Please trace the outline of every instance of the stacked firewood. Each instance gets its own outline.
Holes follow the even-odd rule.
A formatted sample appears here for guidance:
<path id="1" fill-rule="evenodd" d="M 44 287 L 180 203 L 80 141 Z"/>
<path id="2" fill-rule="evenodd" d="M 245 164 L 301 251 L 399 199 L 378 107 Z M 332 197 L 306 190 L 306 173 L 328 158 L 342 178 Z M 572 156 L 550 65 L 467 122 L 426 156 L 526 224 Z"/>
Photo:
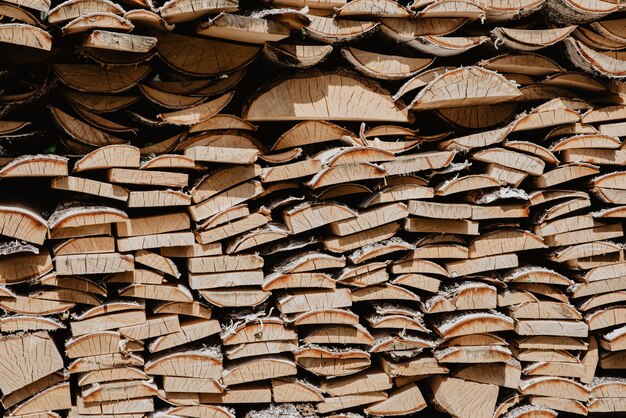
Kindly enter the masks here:
<path id="1" fill-rule="evenodd" d="M 143 0 L 1 0 L 0 9 L 0 309 L 0 409 L 3 416 L 30 418 L 81 417 L 275 418 L 393 416 L 434 416 L 510 418 L 626 413 L 626 259 L 623 223 L 626 211 L 626 80 L 626 14 L 618 0 L 417 0 L 412 3 L 387 0 L 280 0 L 241 2 L 234 0 L 170 0 L 161 4 Z"/>

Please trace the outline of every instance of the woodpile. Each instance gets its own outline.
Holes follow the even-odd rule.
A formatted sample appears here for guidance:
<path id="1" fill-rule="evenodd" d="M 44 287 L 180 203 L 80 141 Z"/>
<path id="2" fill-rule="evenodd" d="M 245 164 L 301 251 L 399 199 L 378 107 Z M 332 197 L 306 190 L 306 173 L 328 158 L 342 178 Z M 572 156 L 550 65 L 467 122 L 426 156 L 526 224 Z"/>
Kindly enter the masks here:
<path id="1" fill-rule="evenodd" d="M 274 418 L 394 416 L 447 416 L 463 418 L 525 418 L 626 413 L 626 255 L 623 223 L 626 211 L 626 55 L 626 14 L 622 1 L 604 0 L 279 0 L 240 2 L 236 0 L 1 0 L 0 15 L 0 309 L 0 413 L 14 418 L 142 418 Z"/>

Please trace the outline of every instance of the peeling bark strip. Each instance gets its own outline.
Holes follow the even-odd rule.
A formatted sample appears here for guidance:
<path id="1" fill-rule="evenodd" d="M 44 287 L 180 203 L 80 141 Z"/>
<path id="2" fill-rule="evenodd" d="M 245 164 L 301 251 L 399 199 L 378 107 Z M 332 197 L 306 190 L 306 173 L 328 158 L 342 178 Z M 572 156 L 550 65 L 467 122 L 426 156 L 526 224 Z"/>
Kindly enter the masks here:
<path id="1" fill-rule="evenodd" d="M 347 418 L 413 416 L 469 418 L 555 418 L 559 416 L 626 416 L 626 241 L 623 228 L 626 215 L 626 24 L 624 2 L 613 0 L 277 0 L 254 2 L 234 0 L 3 0 L 0 5 L 0 416 L 20 418 Z"/>

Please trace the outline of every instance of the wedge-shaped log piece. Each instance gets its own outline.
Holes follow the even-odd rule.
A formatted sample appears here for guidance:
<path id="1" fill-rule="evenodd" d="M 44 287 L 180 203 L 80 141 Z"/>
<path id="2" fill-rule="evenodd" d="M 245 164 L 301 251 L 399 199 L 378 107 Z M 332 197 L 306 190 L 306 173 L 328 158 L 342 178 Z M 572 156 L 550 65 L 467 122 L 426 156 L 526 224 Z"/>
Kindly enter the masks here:
<path id="1" fill-rule="evenodd" d="M 445 196 L 456 193 L 464 192 L 472 190 L 480 190 L 493 187 L 497 187 L 502 184 L 496 179 L 487 175 L 475 174 L 471 174 L 466 176 L 456 178 L 446 181 L 435 189 L 435 194 L 441 196 Z"/>
<path id="2" fill-rule="evenodd" d="M 52 24 L 57 24 L 66 22 L 72 20 L 85 14 L 96 13 L 103 13 L 107 12 L 119 15 L 123 15 L 124 11 L 120 6 L 113 2 L 98 0 L 68 0 L 56 6 L 48 12 L 48 22 Z"/>
<path id="3" fill-rule="evenodd" d="M 305 346 L 300 348 L 295 353 L 296 363 L 306 370 L 318 376 L 327 376 L 331 377 L 344 376 L 356 373 L 371 366 L 370 354 L 366 352 L 356 349 L 332 350 L 316 346 Z"/>
<path id="4" fill-rule="evenodd" d="M 450 315 L 449 317 L 441 319 L 434 327 L 437 332 L 446 339 L 459 336 L 474 334 L 513 330 L 514 328 L 514 321 L 507 316 L 493 312 L 478 312 L 469 314 Z"/>
<path id="5" fill-rule="evenodd" d="M 14 159 L 0 169 L 0 178 L 42 177 L 48 177 L 63 176 L 68 174 L 68 159 L 64 157 L 53 155 L 25 155 Z"/>
<path id="6" fill-rule="evenodd" d="M 204 0 L 199 3 L 193 2 L 189 0 L 171 0 L 164 3 L 158 10 L 159 14 L 166 22 L 171 24 L 192 21 L 208 14 L 214 14 L 224 12 L 236 12 L 238 9 L 238 0 Z"/>
<path id="7" fill-rule="evenodd" d="M 75 358 L 86 357 L 104 354 L 121 353 L 124 346 L 120 333 L 116 331 L 98 331 L 85 335 L 79 336 L 70 340 L 65 343 L 65 353 L 68 358 Z"/>
<path id="8" fill-rule="evenodd" d="M 118 290 L 121 297 L 122 296 L 165 301 L 184 302 L 193 302 L 193 298 L 189 289 L 179 284 L 162 284 L 158 285 L 144 284 L 134 284 Z"/>
<path id="9" fill-rule="evenodd" d="M 259 181 L 249 180 L 234 187 L 214 195 L 190 207 L 189 211 L 193 220 L 198 221 L 208 218 L 219 213 L 224 210 L 240 204 L 259 195 L 263 192 L 263 187 Z"/>
<path id="10" fill-rule="evenodd" d="M 193 289 L 207 289 L 228 288 L 240 286 L 258 286 L 263 284 L 263 271 L 260 269 L 256 269 L 252 270 L 219 272 L 217 273 L 189 273 L 189 286 Z"/>
<path id="11" fill-rule="evenodd" d="M 305 381 L 293 378 L 279 378 L 271 380 L 272 386 L 273 401 L 281 403 L 286 402 L 320 402 L 324 400 L 321 390 L 317 387 Z"/>
<path id="12" fill-rule="evenodd" d="M 459 277 L 467 275 L 507 268 L 513 268 L 518 266 L 518 259 L 517 254 L 504 254 L 466 260 L 447 262 L 445 267 L 451 277 Z"/>
<path id="13" fill-rule="evenodd" d="M 416 38 L 422 36 L 427 36 L 446 35 L 451 33 L 463 26 L 469 19 L 465 17 L 449 17 L 447 18 L 428 18 L 412 19 L 384 18 L 380 19 L 382 26 L 381 26 L 383 34 L 393 40 L 399 43 L 415 43 Z"/>
<path id="14" fill-rule="evenodd" d="M 78 397 L 76 401 L 76 409 L 79 414 L 86 415 L 100 414 L 111 415 L 116 415 L 121 413 L 128 414 L 137 414 L 139 415 L 149 413 L 154 411 L 154 405 L 153 398 L 149 397 L 145 398 L 140 398 L 118 401 L 107 401 L 100 403 L 96 402 L 90 403 L 85 403 L 82 398 Z"/>
<path id="15" fill-rule="evenodd" d="M 556 336 L 587 337 L 588 333 L 590 327 L 584 322 L 580 321 L 552 320 L 528 319 L 517 319 L 516 321 L 515 330 L 518 335 L 547 335 Z"/>
<path id="16" fill-rule="evenodd" d="M 402 18 L 408 18 L 412 16 L 411 11 L 399 4 L 390 0 L 386 0 L 379 2 L 374 2 L 370 0 L 356 0 L 348 3 L 338 9 L 337 15 L 343 17 L 379 17 Z M 311 3 L 310 7 L 315 8 Z"/>
<path id="17" fill-rule="evenodd" d="M 150 396 L 154 396 L 158 394 L 158 388 L 152 383 L 148 381 L 137 380 L 127 381 L 103 383 L 83 389 L 81 397 L 87 403 L 96 402 L 117 401 L 121 400 L 141 398 Z"/>
<path id="18" fill-rule="evenodd" d="M 447 204 L 432 202 L 427 202 L 419 200 L 412 200 L 408 202 L 408 209 L 409 213 L 420 217 L 439 219 L 470 219 L 472 215 L 472 206 L 465 204 Z"/>
<path id="19" fill-rule="evenodd" d="M 195 394 L 204 393 L 224 393 L 224 388 L 220 382 L 216 379 L 193 378 L 187 377 L 163 376 L 163 389 L 165 392 L 178 393 L 191 393 Z"/>
<path id="20" fill-rule="evenodd" d="M 32 25 L 19 23 L 9 23 L 7 24 L 3 24 L 0 28 L 0 42 L 38 49 L 48 51 L 50 51 L 52 47 L 52 37 L 49 33 L 42 29 Z"/>
<path id="21" fill-rule="evenodd" d="M 187 415 L 192 416 L 198 417 L 219 418 L 235 418 L 235 416 L 228 407 L 224 407 L 216 405 L 192 405 L 188 406 L 176 406 L 171 409 L 170 413 L 175 414 L 179 414 L 183 416 Z M 270 393 L 270 400 L 271 398 L 271 391 Z"/>
<path id="22" fill-rule="evenodd" d="M 506 362 L 512 360 L 512 354 L 509 348 L 497 346 L 462 346 L 460 347 L 449 347 L 442 350 L 435 351 L 434 355 L 439 363 L 481 363 L 485 364 Z"/>
<path id="23" fill-rule="evenodd" d="M 85 64 L 78 65 L 72 64 L 54 64 L 54 69 L 57 76 L 64 84 L 78 91 L 96 93 L 118 93 L 132 88 L 146 76 L 147 76 L 150 70 L 149 66 L 119 66 L 108 68 L 97 65 Z"/>
<path id="24" fill-rule="evenodd" d="M 558 377 L 536 377 L 522 380 L 519 388 L 522 394 L 529 395 L 551 396 L 559 398 L 570 399 L 586 402 L 589 396 L 589 389 L 579 383 L 569 379 Z"/>
<path id="25" fill-rule="evenodd" d="M 354 395 L 347 395 L 336 397 L 327 397 L 324 401 L 317 404 L 315 409 L 322 414 L 327 414 L 331 412 L 352 408 L 362 405 L 365 405 L 386 400 L 388 397 L 387 392 L 366 392 Z"/>
<path id="26" fill-rule="evenodd" d="M 55 265 L 57 274 L 62 275 L 73 275 L 94 274 L 113 273 L 126 271 L 130 271 L 134 269 L 134 257 L 131 255 L 115 253 L 98 253 L 94 254 L 83 254 L 60 256 L 55 257 Z"/>
<path id="27" fill-rule="evenodd" d="M 247 344 L 259 342 L 280 341 L 290 341 L 297 337 L 296 332 L 292 329 L 285 326 L 282 319 L 274 317 L 265 317 L 256 321 L 246 321 L 235 324 L 235 327 L 228 330 L 222 336 L 222 344 L 226 346 L 241 344 Z"/>
<path id="28" fill-rule="evenodd" d="M 138 168 L 140 164 L 140 156 L 139 149 L 130 145 L 108 145 L 97 149 L 88 154 L 75 163 L 74 168 L 74 172 L 80 172 L 93 170 L 106 169 L 115 167 L 134 168 Z"/>
<path id="29" fill-rule="evenodd" d="M 169 66 L 183 73 L 195 76 L 215 76 L 232 72 L 240 69 L 246 66 L 254 60 L 260 51 L 258 46 L 242 45 L 221 41 L 186 36 L 173 33 L 169 33 L 160 37 L 156 47 L 159 55 Z"/>
<path id="30" fill-rule="evenodd" d="M 470 258 L 475 258 L 491 256 L 504 253 L 515 253 L 519 251 L 524 251 L 544 248 L 548 248 L 540 237 L 527 231 L 504 229 L 485 233 L 472 241 L 468 248 Z"/>
<path id="31" fill-rule="evenodd" d="M 178 231 L 190 229 L 190 220 L 188 215 L 183 212 L 175 212 L 175 213 L 160 215 L 154 215 L 129 219 L 124 222 L 118 221 L 117 226 L 117 236 L 121 238 L 163 234 Z"/>
<path id="32" fill-rule="evenodd" d="M 614 306 L 608 308 L 595 311 L 585 316 L 585 320 L 589 325 L 589 330 L 594 330 L 626 324 L 626 318 L 624 315 L 626 312 L 626 308 L 619 306 Z"/>
<path id="33" fill-rule="evenodd" d="M 47 231 L 47 222 L 37 214 L 29 210 L 20 207 L 4 206 L 0 206 L 0 234 L 5 236 L 14 238 L 40 245 L 45 242 Z"/>
<path id="34" fill-rule="evenodd" d="M 585 135 L 577 135 L 561 139 L 551 147 L 551 151 L 561 151 L 581 148 L 585 149 L 589 148 L 594 149 L 616 149 L 620 148 L 621 143 L 618 138 L 605 135 L 591 134 Z"/>
<path id="35" fill-rule="evenodd" d="M 439 365 L 433 357 L 419 356 L 406 361 L 396 362 L 387 357 L 380 357 L 381 368 L 391 377 L 423 376 L 448 373 L 448 369 L 442 365 Z M 421 347 L 425 347 L 424 341 L 419 344 Z M 392 339 L 391 343 L 397 343 L 397 340 Z"/>
<path id="36" fill-rule="evenodd" d="M 527 75 L 532 76 L 545 76 L 555 74 L 565 70 L 554 61 L 548 57 L 533 53 L 507 53 L 509 54 L 500 55 L 484 61 L 479 64 L 489 70 L 505 73 L 510 73 Z"/>
<path id="37" fill-rule="evenodd" d="M 585 177 L 599 174 L 600 172 L 598 167 L 594 165 L 585 163 L 570 163 L 559 167 L 545 173 L 541 176 L 535 179 L 535 184 L 539 187 L 550 187 Z"/>
<path id="38" fill-rule="evenodd" d="M 20 404 L 11 409 L 11 413 L 15 416 L 36 416 L 45 412 L 56 410 L 61 410 L 70 409 L 72 405 L 69 382 L 65 382 L 46 388 Z"/>
<path id="39" fill-rule="evenodd" d="M 216 320 L 197 318 L 180 323 L 180 330 L 157 338 L 152 341 L 148 347 L 151 353 L 152 353 L 179 346 L 193 341 L 197 341 L 220 332 L 221 328 L 219 322 Z"/>
<path id="40" fill-rule="evenodd" d="M 460 285 L 447 290 L 427 300 L 423 305 L 424 313 L 450 312 L 460 310 L 493 309 L 497 308 L 497 296 L 495 287 L 483 283 L 475 282 L 464 282 Z"/>
<path id="41" fill-rule="evenodd" d="M 421 18 L 434 18 L 438 17 L 442 18 L 457 17 L 465 17 L 471 20 L 485 19 L 485 12 L 481 6 L 477 4 L 463 1 L 451 0 L 446 0 L 444 1 L 438 1 L 423 8 L 417 15 Z M 423 5 L 415 3 L 410 8 L 415 10 L 420 9 Z"/>
<path id="42" fill-rule="evenodd" d="M 378 402 L 365 408 L 365 412 L 370 415 L 381 416 L 397 416 L 413 414 L 425 408 L 427 404 L 422 394 L 417 385 L 413 383 L 389 392 L 389 398 L 383 401 Z"/>
<path id="43" fill-rule="evenodd" d="M 388 92 L 373 82 L 344 71 L 332 72 L 318 72 L 314 71 L 290 77 L 275 84 L 265 86 L 261 93 L 253 98 L 243 112 L 244 119 L 254 121 L 326 120 L 384 122 L 409 122 L 410 118 L 406 110 L 398 107 L 391 98 Z M 345 101 L 352 97 L 351 103 Z"/>
<path id="44" fill-rule="evenodd" d="M 242 16 L 228 13 L 222 13 L 205 23 L 201 24 L 197 30 L 198 34 L 215 38 L 223 39 L 245 43 L 262 45 L 266 42 L 276 42 L 288 37 L 290 34 L 290 28 L 288 24 L 272 20 L 253 17 Z"/>
<path id="45" fill-rule="evenodd" d="M 196 161 L 215 163 L 219 163 L 238 164 L 249 165 L 255 162 L 257 159 L 259 151 L 257 150 L 224 147 L 200 146 L 185 149 L 185 155 Z"/>
<path id="46" fill-rule="evenodd" d="M 279 65 L 290 68 L 306 69 L 314 66 L 322 62 L 332 53 L 333 49 L 332 45 L 316 45 L 302 44 L 280 43 L 271 43 L 269 42 L 264 45 L 263 52 L 264 56 L 272 62 Z"/>
<path id="47" fill-rule="evenodd" d="M 130 191 L 127 204 L 129 208 L 159 207 L 186 206 L 191 206 L 191 196 L 183 192 L 174 190 L 153 190 L 151 191 Z"/>
<path id="48" fill-rule="evenodd" d="M 333 252 L 342 253 L 386 240 L 394 236 L 398 230 L 400 226 L 398 222 L 394 222 L 360 232 L 340 237 L 331 237 L 324 240 L 324 247 Z"/>
<path id="49" fill-rule="evenodd" d="M 382 168 L 386 171 L 388 175 L 398 175 L 414 173 L 420 171 L 442 168 L 448 166 L 452 161 L 456 153 L 453 151 L 445 151 L 441 152 L 431 151 L 398 157 L 393 161 L 381 163 Z"/>
<path id="50" fill-rule="evenodd" d="M 315 344 L 338 345 L 351 344 L 369 346 L 374 342 L 374 338 L 368 331 L 366 328 L 359 324 L 355 324 L 353 325 L 335 325 L 319 326 L 312 331 L 303 339 L 306 344 Z"/>
<path id="51" fill-rule="evenodd" d="M 283 213 L 283 217 L 285 224 L 289 229 L 291 233 L 296 234 L 328 224 L 355 217 L 357 213 L 342 205 L 331 202 L 306 202 L 295 207 Z"/>
<path id="52" fill-rule="evenodd" d="M 125 188 L 115 185 L 94 180 L 71 176 L 65 176 L 56 178 L 52 181 L 50 187 L 54 189 L 64 190 L 98 196 L 121 201 L 127 201 L 129 197 L 129 192 Z"/>
<path id="53" fill-rule="evenodd" d="M 248 360 L 233 362 L 224 368 L 222 379 L 225 385 L 233 385 L 272 378 L 282 377 L 295 375 L 297 371 L 295 363 L 287 358 L 279 357 L 262 357 Z"/>
<path id="54" fill-rule="evenodd" d="M 273 151 L 313 144 L 324 142 L 337 141 L 347 142 L 351 144 L 356 140 L 350 138 L 355 135 L 344 128 L 325 121 L 312 120 L 298 123 L 280 136 L 272 148 Z"/>
<path id="55" fill-rule="evenodd" d="M 623 232 L 621 224 L 608 225 L 595 227 L 581 230 L 562 233 L 545 237 L 545 242 L 549 247 L 562 246 L 609 239 L 623 236 Z"/>
<path id="56" fill-rule="evenodd" d="M 314 40 L 328 44 L 332 44 L 352 41 L 371 36 L 377 32 L 379 28 L 379 22 L 342 19 L 337 19 L 333 17 L 328 17 L 311 14 L 306 15 L 310 20 L 310 24 L 305 28 L 305 32 L 308 37 Z"/>
<path id="57" fill-rule="evenodd" d="M 153 308 L 153 312 L 156 314 L 163 313 L 175 313 L 175 314 L 207 319 L 211 318 L 212 313 L 209 307 L 197 301 L 189 303 L 183 302 L 166 302 L 158 305 Z"/>
<path id="58" fill-rule="evenodd" d="M 319 172 L 322 168 L 321 162 L 317 159 L 307 159 L 307 160 L 271 167 L 265 168 L 261 176 L 261 180 L 265 183 L 282 181 L 286 180 L 311 176 Z"/>
<path id="59" fill-rule="evenodd" d="M 0 300 L 0 307 L 5 310 L 12 313 L 27 315 L 48 315 L 58 313 L 64 313 L 75 306 L 76 303 L 41 299 L 36 299 L 25 296 L 19 296 L 19 295 L 13 298 L 4 299 Z"/>
<path id="60" fill-rule="evenodd" d="M 274 273 L 266 276 L 261 287 L 265 290 L 287 289 L 300 288 L 336 288 L 336 283 L 329 275 L 319 272 L 305 272 L 303 273 L 290 273 L 286 274 L 278 273 Z"/>
<path id="61" fill-rule="evenodd" d="M 207 120 L 219 113 L 230 101 L 235 93 L 231 91 L 213 100 L 182 110 L 156 115 L 159 119 L 173 125 L 178 125 L 187 126 L 196 124 Z"/>
<path id="62" fill-rule="evenodd" d="M 150 270 L 137 268 L 138 269 L 128 272 L 117 273 L 110 275 L 105 279 L 106 283 L 152 284 L 162 284 L 164 280 L 164 274 Z"/>
<path id="63" fill-rule="evenodd" d="M 244 251 L 261 245 L 288 237 L 290 234 L 288 230 L 280 225 L 276 224 L 270 224 L 265 226 L 241 235 L 228 244 L 225 250 L 226 254 L 232 254 Z"/>
<path id="64" fill-rule="evenodd" d="M 251 179 L 260 175 L 262 171 L 258 165 L 237 165 L 228 167 L 221 168 L 210 173 L 202 178 L 192 189 L 192 198 L 194 203 L 198 203 L 220 192 L 238 184 Z M 236 152 L 246 152 L 246 150 L 239 150 Z"/>
<path id="65" fill-rule="evenodd" d="M 481 45 L 489 40 L 487 36 L 465 37 L 433 36 L 421 36 L 408 43 L 409 46 L 421 52 L 439 57 L 447 57 L 459 55 Z"/>
<path id="66" fill-rule="evenodd" d="M 85 357 L 96 355 L 118 353 L 121 349 L 121 345 L 113 346 L 114 343 L 119 340 L 119 333 L 102 333 L 108 330 L 126 326 L 139 325 L 143 324 L 146 319 L 145 312 L 141 310 L 131 311 L 107 314 L 71 323 L 72 335 L 80 336 L 66 345 L 67 352 L 71 359 L 75 355 L 78 357 L 83 357 L 82 352 Z M 81 349 L 81 345 L 85 343 L 94 345 L 97 341 L 99 345 L 96 352 L 90 347 Z M 79 337 L 85 334 L 89 334 L 84 337 Z M 101 351 L 111 351 L 109 353 Z"/>
<path id="67" fill-rule="evenodd" d="M 346 183 L 356 181 L 376 179 L 385 177 L 386 173 L 384 169 L 377 165 L 369 163 L 359 163 L 355 164 L 349 164 L 327 167 L 318 172 L 307 184 L 311 188 L 315 189 L 331 185 Z"/>
<path id="68" fill-rule="evenodd" d="M 63 361 L 53 341 L 47 332 L 38 332 L 16 335 L 7 335 L 0 337 L 0 349 L 1 355 L 4 360 L 0 366 L 3 371 L 0 378 L 0 388 L 5 395 L 24 387 L 46 376 L 59 370 L 63 367 Z"/>
<path id="69" fill-rule="evenodd" d="M 526 172 L 532 175 L 542 175 L 545 167 L 545 162 L 536 157 L 499 148 L 492 148 L 475 153 L 472 157 L 472 159 L 488 163 L 497 164 L 510 168 Z"/>
<path id="70" fill-rule="evenodd" d="M 517 389 L 519 385 L 521 377 L 521 365 L 517 360 L 513 359 L 503 363 L 497 364 L 491 363 L 475 364 L 462 368 L 454 376 L 462 379 L 481 383 L 494 384 L 499 386 L 513 389 Z"/>
<path id="71" fill-rule="evenodd" d="M 33 394 L 39 392 L 57 384 L 62 383 L 67 380 L 67 375 L 61 372 L 57 372 L 46 376 L 10 394 L 3 396 L 1 400 L 3 407 L 7 409 L 23 401 Z"/>
<path id="72" fill-rule="evenodd" d="M 291 315 L 285 315 L 284 319 L 286 324 L 292 324 L 297 326 L 304 325 L 327 324 L 354 324 L 358 323 L 358 316 L 349 310 L 328 308 L 320 308 L 322 309 L 317 309 L 306 312 L 298 313 Z"/>
<path id="73" fill-rule="evenodd" d="M 40 11 L 47 13 L 50 8 L 50 2 L 45 0 L 13 0 L 8 2 L 19 6 L 23 6 L 32 9 Z"/>
<path id="74" fill-rule="evenodd" d="M 496 28 L 492 31 L 492 35 L 496 38 L 497 41 L 502 43 L 514 50 L 529 51 L 535 51 L 555 44 L 567 38 L 576 28 L 576 26 L 568 26 L 568 27 L 549 29 L 517 29 L 500 27 Z"/>
<path id="75" fill-rule="evenodd" d="M 201 349 L 203 350 L 188 351 L 172 353 L 161 356 L 150 361 L 145 364 L 145 372 L 150 375 L 155 375 L 216 379 L 220 378 L 222 373 L 222 362 L 221 355 L 209 349 Z"/>
<path id="76" fill-rule="evenodd" d="M 334 379 L 329 379 L 322 382 L 320 388 L 332 396 L 336 396 L 353 395 L 369 391 L 384 391 L 392 388 L 392 382 L 390 376 L 379 370 L 367 370 L 351 376 Z"/>
<path id="77" fill-rule="evenodd" d="M 120 334 L 132 340 L 143 340 L 173 333 L 178 332 L 181 330 L 178 319 L 178 316 L 174 314 L 164 314 L 147 318 L 146 322 L 142 324 L 119 328 Z"/>
<path id="78" fill-rule="evenodd" d="M 425 58 L 414 58 L 392 55 L 385 55 L 349 47 L 342 49 L 342 54 L 347 61 L 354 66 L 356 70 L 367 76 L 378 79 L 387 80 L 397 80 L 413 76 L 429 66 L 433 61 L 433 59 Z"/>
<path id="79" fill-rule="evenodd" d="M 420 298 L 416 294 L 402 287 L 389 284 L 382 284 L 378 285 L 374 285 L 352 291 L 352 299 L 356 302 L 368 301 L 401 300 L 417 302 Z"/>
<path id="80" fill-rule="evenodd" d="M 196 231 L 196 239 L 199 243 L 204 244 L 212 243 L 226 239 L 268 224 L 271 219 L 269 213 L 263 213 L 262 211 L 238 218 L 234 220 L 212 228 L 205 229 L 201 231 Z M 205 223 L 209 222 L 211 219 L 210 217 Z"/>
<path id="81" fill-rule="evenodd" d="M 617 11 L 618 6 L 612 2 L 599 0 L 593 1 L 571 0 L 559 0 L 553 3 L 546 2 L 545 10 L 552 20 L 561 24 L 578 24 L 587 23 L 595 20 L 599 20 L 611 13 Z"/>
<path id="82" fill-rule="evenodd" d="M 124 144 L 126 141 L 106 132 L 95 128 L 89 124 L 85 123 L 78 119 L 54 107 L 50 106 L 50 110 L 54 120 L 61 129 L 74 140 L 83 144 L 94 146 L 105 146 L 115 144 Z"/>
<path id="83" fill-rule="evenodd" d="M 235 288 L 225 288 L 206 290 L 201 290 L 200 293 L 207 301 L 219 307 L 249 307 L 257 306 L 262 303 L 270 297 L 271 293 L 258 288 L 250 287 L 239 287 Z"/>
<path id="84" fill-rule="evenodd" d="M 512 318 L 517 319 L 525 318 L 528 319 L 566 319 L 579 320 L 583 318 L 578 311 L 571 305 L 559 302 L 545 301 L 540 301 L 536 302 L 530 302 L 512 306 L 509 310 L 509 314 Z"/>
<path id="85" fill-rule="evenodd" d="M 80 34 L 94 30 L 107 30 L 114 31 L 129 32 L 133 30 L 134 26 L 131 22 L 122 16 L 106 12 L 96 12 L 83 15 L 76 18 L 64 25 L 62 29 L 62 35 L 65 36 Z"/>
<path id="86" fill-rule="evenodd" d="M 195 125 L 189 128 L 189 133 L 203 132 L 207 131 L 232 129 L 236 130 L 251 131 L 256 131 L 258 127 L 257 126 L 243 120 L 237 116 L 226 114 L 219 114 L 205 121 Z"/>
<path id="87" fill-rule="evenodd" d="M 7 333 L 33 331 L 53 331 L 63 329 L 64 325 L 53 319 L 40 317 L 36 315 L 32 316 L 26 315 L 16 315 L 12 316 L 8 316 L 0 319 L 0 331 Z"/>
<path id="88" fill-rule="evenodd" d="M 568 57 L 573 64 L 586 71 L 608 77 L 614 77 L 621 78 L 626 77 L 626 54 L 620 51 L 615 51 L 602 52 L 596 51 L 571 38 L 565 40 L 566 49 Z"/>
<path id="89" fill-rule="evenodd" d="M 147 53 L 156 45 L 157 39 L 153 37 L 119 33 L 102 30 L 94 30 L 84 39 L 82 46 L 88 48 L 101 49 L 109 51 L 115 51 L 129 53 Z"/>
<path id="90" fill-rule="evenodd" d="M 158 186 L 171 187 L 185 187 L 188 183 L 188 174 L 182 173 L 176 173 L 161 171 L 136 170 L 124 168 L 112 168 L 107 171 L 107 177 L 108 181 L 115 183 Z"/>
<path id="91" fill-rule="evenodd" d="M 139 168 L 143 170 L 149 170 L 162 168 L 169 169 L 196 169 L 198 168 L 195 163 L 192 159 L 183 155 L 169 154 L 163 154 L 150 159 L 143 163 Z"/>
<path id="92" fill-rule="evenodd" d="M 414 110 L 427 110 L 445 108 L 495 104 L 512 100 L 518 98 L 522 95 L 512 82 L 497 73 L 478 67 L 466 67 L 451 71 L 437 77 L 424 88 L 409 105 Z M 452 90 L 448 89 L 449 84 L 456 87 Z"/>
<path id="93" fill-rule="evenodd" d="M 436 376 L 430 383 L 430 388 L 433 394 L 433 403 L 441 410 L 453 416 L 474 417 L 491 417 L 495 411 L 498 394 L 498 386 L 493 385 L 467 381 L 462 379 Z"/>
<path id="94" fill-rule="evenodd" d="M 277 305 L 281 312 L 285 314 L 304 312 L 315 310 L 315 309 L 348 307 L 352 305 L 352 297 L 349 289 L 343 289 L 323 290 L 319 290 L 301 291 L 288 293 L 277 301 Z"/>
<path id="95" fill-rule="evenodd" d="M 53 267 L 50 255 L 47 249 L 43 249 L 40 254 L 21 253 L 5 255 L 0 259 L 0 284 L 11 284 L 23 282 L 28 280 L 40 277 L 51 271 Z"/>
<path id="96" fill-rule="evenodd" d="M 400 260 L 395 262 L 391 265 L 390 272 L 395 274 L 410 273 L 420 273 L 440 275 L 446 277 L 450 277 L 446 269 L 433 261 L 418 259 L 411 259 L 407 258 L 406 260 Z"/>
<path id="97" fill-rule="evenodd" d="M 399 239 L 391 239 L 367 245 L 355 250 L 349 257 L 354 264 L 360 264 L 376 258 L 388 255 L 397 252 L 402 252 L 414 248 L 409 244 L 404 242 Z M 371 279 L 375 280 L 373 276 Z"/>
<path id="98" fill-rule="evenodd" d="M 229 256 L 225 255 L 221 256 L 203 257 L 192 258 L 187 260 L 187 265 L 189 272 L 195 273 L 206 272 L 210 273 L 221 272 L 227 272 L 235 270 L 251 270 L 261 268 L 264 263 L 263 258 L 257 255 L 251 254 L 249 255 L 245 255 Z"/>
<path id="99" fill-rule="evenodd" d="M 144 362 L 143 358 L 137 355 L 125 353 L 126 354 L 113 353 L 115 354 L 109 354 L 80 358 L 72 362 L 67 367 L 70 373 L 87 373 L 81 377 L 79 384 L 84 385 L 101 381 L 119 380 L 128 374 L 126 370 L 121 368 L 133 366 L 143 366 Z M 130 375 L 141 379 L 146 378 L 142 371 L 136 370 Z"/>

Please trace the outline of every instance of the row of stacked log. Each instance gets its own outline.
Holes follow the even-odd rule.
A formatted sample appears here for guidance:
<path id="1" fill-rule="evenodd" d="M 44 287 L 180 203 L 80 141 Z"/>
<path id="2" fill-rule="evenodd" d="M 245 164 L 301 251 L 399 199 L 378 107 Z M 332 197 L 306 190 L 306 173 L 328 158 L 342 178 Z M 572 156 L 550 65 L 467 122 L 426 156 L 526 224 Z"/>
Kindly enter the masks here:
<path id="1" fill-rule="evenodd" d="M 626 259 L 623 226 L 626 207 L 626 89 L 626 19 L 622 2 L 594 0 L 357 0 L 170 0 L 162 4 L 143 0 L 1 0 L 0 9 L 0 309 L 0 401 L 3 416 L 30 418 L 142 418 L 275 418 L 393 416 L 519 418 L 626 413 Z"/>

